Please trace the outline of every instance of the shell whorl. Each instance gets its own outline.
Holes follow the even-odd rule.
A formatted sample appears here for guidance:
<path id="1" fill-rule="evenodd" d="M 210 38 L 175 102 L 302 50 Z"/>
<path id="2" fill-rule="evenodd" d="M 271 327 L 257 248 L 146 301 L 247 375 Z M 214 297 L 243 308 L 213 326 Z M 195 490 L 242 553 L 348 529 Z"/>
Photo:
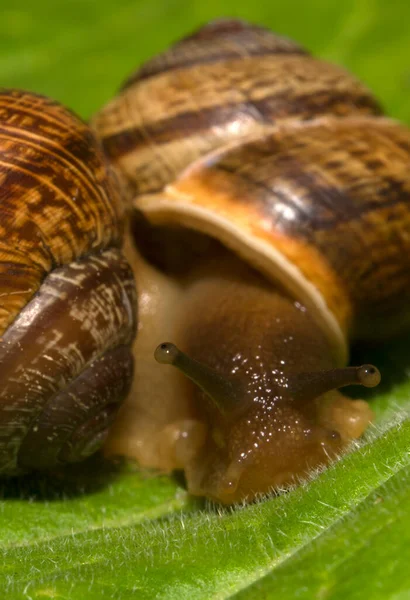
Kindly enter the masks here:
<path id="1" fill-rule="evenodd" d="M 172 181 L 194 160 L 228 144 L 261 135 L 281 123 L 290 120 L 298 122 L 328 115 L 344 116 L 362 114 L 381 114 L 380 106 L 364 85 L 341 68 L 316 59 L 299 46 L 265 29 L 236 21 L 220 21 L 201 29 L 149 63 L 130 78 L 118 96 L 97 114 L 91 122 L 101 139 L 107 155 L 126 181 L 131 195 L 156 192 Z"/>
<path id="2" fill-rule="evenodd" d="M 36 94 L 15 90 L 0 90 L 0 335 L 39 288 L 43 279 L 53 268 L 70 262 L 90 252 L 120 245 L 122 224 L 121 219 L 122 209 L 116 185 L 99 145 L 87 125 L 58 103 Z"/>
<path id="3" fill-rule="evenodd" d="M 99 143 L 88 126 L 63 106 L 39 95 L 16 90 L 0 90 L 0 434 L 0 473 L 8 475 L 32 469 L 45 468 L 83 459 L 100 446 L 129 387 L 133 368 L 131 345 L 136 329 L 136 302 L 133 274 L 120 249 L 122 236 L 122 207 L 116 179 L 104 156 Z"/>

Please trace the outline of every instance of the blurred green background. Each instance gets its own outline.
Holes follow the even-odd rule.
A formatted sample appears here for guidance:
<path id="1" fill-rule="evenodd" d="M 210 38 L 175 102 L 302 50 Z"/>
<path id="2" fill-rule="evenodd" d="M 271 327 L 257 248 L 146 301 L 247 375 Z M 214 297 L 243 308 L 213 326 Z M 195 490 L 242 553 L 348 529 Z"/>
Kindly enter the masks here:
<path id="1" fill-rule="evenodd" d="M 64 102 L 87 117 L 112 95 L 126 75 L 146 58 L 163 49 L 174 40 L 210 19 L 220 16 L 237 16 L 263 24 L 304 44 L 318 55 L 345 65 L 372 87 L 389 111 L 410 123 L 410 3 L 406 0 L 264 0 L 227 0 L 223 2 L 195 0 L 0 0 L 0 85 L 24 87 L 48 94 Z"/>

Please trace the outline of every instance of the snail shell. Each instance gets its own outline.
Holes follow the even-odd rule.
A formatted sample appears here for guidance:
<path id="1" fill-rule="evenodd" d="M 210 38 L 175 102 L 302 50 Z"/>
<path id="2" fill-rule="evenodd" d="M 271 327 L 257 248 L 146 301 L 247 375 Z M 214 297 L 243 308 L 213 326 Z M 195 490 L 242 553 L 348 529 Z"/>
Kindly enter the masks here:
<path id="1" fill-rule="evenodd" d="M 173 227 L 186 227 L 213 237 L 303 305 L 322 331 L 316 335 L 322 354 L 330 353 L 333 366 L 346 364 L 350 339 L 354 337 L 381 336 L 394 332 L 408 323 L 410 291 L 410 225 L 408 208 L 410 185 L 410 131 L 384 115 L 369 90 L 343 69 L 317 59 L 293 42 L 242 21 L 224 20 L 211 23 L 151 61 L 130 77 L 120 92 L 91 122 L 123 184 L 131 206 L 142 212 L 163 236 L 163 248 Z M 253 484 L 252 497 L 259 486 L 250 476 L 233 497 L 225 490 L 215 491 L 216 469 L 204 457 L 185 467 L 190 489 L 229 502 L 226 498 L 243 499 Z M 188 334 L 194 357 L 219 370 L 210 351 L 203 352 Z M 158 360 L 181 365 L 186 359 L 165 347 Z M 212 443 L 207 441 L 207 452 L 223 464 L 220 451 L 215 449 L 218 426 Z M 229 267 L 226 273 L 241 272 L 242 266 Z M 208 303 L 200 304 L 203 315 L 212 300 L 208 294 Z M 202 483 L 197 481 L 194 469 L 201 471 Z M 228 315 L 218 321 L 220 327 L 230 319 Z M 132 439 L 131 425 L 123 437 Z M 287 480 L 285 476 L 274 481 L 278 486 Z M 223 290 L 224 275 L 215 289 Z M 125 406 L 123 422 L 131 417 Z M 306 341 L 304 351 L 315 352 Z M 189 262 L 189 252 L 185 252 L 183 260 Z M 122 449 L 129 443 L 115 442 Z M 365 426 L 350 437 L 358 437 Z M 168 296 L 164 286 L 161 298 Z M 155 238 L 155 227 L 148 235 Z M 267 489 L 266 480 L 259 491 Z M 330 366 L 320 362 L 322 370 Z M 196 419 L 188 410 L 188 419 Z M 251 296 L 250 288 L 242 293 Z"/>
<path id="2" fill-rule="evenodd" d="M 343 362 L 347 357 L 346 334 L 365 337 L 374 333 L 374 318 L 385 331 L 400 328 L 408 313 L 402 294 L 409 290 L 410 271 L 402 256 L 409 250 L 409 217 L 407 212 L 409 131 L 400 124 L 381 116 L 381 108 L 369 90 L 343 69 L 312 57 L 301 47 L 262 28 L 239 21 L 214 21 L 179 43 L 168 52 L 153 59 L 130 77 L 121 91 L 93 120 L 106 152 L 135 197 L 135 205 L 156 222 L 183 223 L 215 236 L 286 286 L 304 301 L 318 308 Z M 382 277 L 388 271 L 389 286 Z"/>
<path id="3" fill-rule="evenodd" d="M 9 475 L 33 469 L 53 467 L 82 459 L 95 451 L 102 443 L 131 382 L 133 363 L 130 347 L 135 331 L 135 294 L 133 274 L 120 249 L 122 236 L 122 209 L 115 178 L 109 168 L 98 143 L 88 126 L 58 103 L 33 93 L 3 89 L 0 93 L 0 400 L 0 473 Z"/>

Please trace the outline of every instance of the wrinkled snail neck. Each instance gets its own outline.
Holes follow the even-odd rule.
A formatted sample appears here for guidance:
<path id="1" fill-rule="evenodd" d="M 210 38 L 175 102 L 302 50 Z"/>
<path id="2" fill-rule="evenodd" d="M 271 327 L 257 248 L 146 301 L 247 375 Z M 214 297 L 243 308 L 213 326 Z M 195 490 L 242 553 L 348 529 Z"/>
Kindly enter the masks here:
<path id="1" fill-rule="evenodd" d="M 231 381 L 221 375 L 213 369 L 189 357 L 172 343 L 167 342 L 159 345 L 155 351 L 155 358 L 159 363 L 173 365 L 195 383 L 212 401 L 222 414 L 226 413 L 236 408 L 243 396 L 243 389 L 240 383 Z M 308 401 L 320 396 L 327 392 L 349 385 L 361 385 L 367 387 L 374 387 L 378 385 L 381 378 L 379 370 L 374 365 L 364 365 L 357 367 L 336 368 L 331 370 L 297 374 L 292 376 L 288 382 L 289 390 L 288 395 L 297 400 Z"/>

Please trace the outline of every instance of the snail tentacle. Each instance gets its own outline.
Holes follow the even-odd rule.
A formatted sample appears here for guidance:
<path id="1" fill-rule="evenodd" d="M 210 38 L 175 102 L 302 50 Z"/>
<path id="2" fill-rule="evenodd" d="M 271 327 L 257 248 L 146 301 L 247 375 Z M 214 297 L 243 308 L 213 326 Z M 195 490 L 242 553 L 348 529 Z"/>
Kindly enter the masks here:
<path id="1" fill-rule="evenodd" d="M 180 350 L 172 343 L 166 342 L 159 345 L 156 349 L 154 354 L 156 361 L 162 364 L 169 364 L 174 366 L 195 383 L 212 401 L 221 413 L 224 414 L 238 407 L 238 399 L 241 395 L 240 384 L 222 376 L 215 370 L 195 360 Z"/>

